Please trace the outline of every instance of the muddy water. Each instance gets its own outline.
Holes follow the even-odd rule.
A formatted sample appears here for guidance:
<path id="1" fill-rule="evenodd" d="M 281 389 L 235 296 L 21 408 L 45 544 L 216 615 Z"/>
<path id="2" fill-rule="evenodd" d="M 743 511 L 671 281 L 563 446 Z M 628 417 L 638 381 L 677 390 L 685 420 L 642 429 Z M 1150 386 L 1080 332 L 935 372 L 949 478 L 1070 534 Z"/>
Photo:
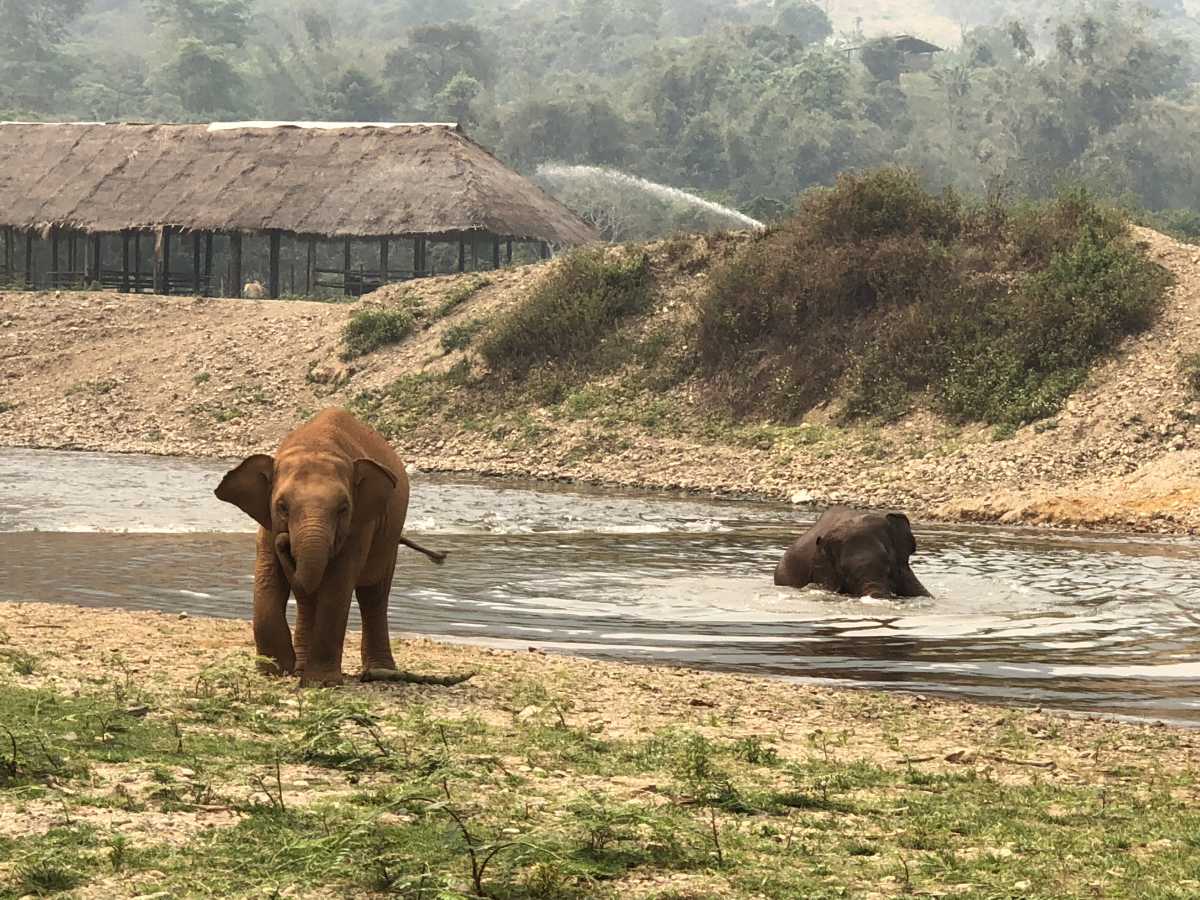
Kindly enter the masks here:
<path id="1" fill-rule="evenodd" d="M 815 590 L 775 589 L 770 580 L 781 549 L 812 517 L 783 505 L 712 501 L 419 474 L 414 474 L 409 533 L 453 554 L 444 568 L 403 550 L 393 593 L 391 619 L 394 630 L 521 647 L 532 646 L 605 658 L 665 662 L 1200 723 L 1200 541 L 1076 535 L 987 528 L 917 526 L 920 551 L 913 564 L 934 598 L 889 602 L 834 597 Z M 226 465 L 212 462 L 33 451 L 0 451 L 0 601 L 38 600 L 248 618 L 250 607 L 251 522 L 211 493 Z"/>

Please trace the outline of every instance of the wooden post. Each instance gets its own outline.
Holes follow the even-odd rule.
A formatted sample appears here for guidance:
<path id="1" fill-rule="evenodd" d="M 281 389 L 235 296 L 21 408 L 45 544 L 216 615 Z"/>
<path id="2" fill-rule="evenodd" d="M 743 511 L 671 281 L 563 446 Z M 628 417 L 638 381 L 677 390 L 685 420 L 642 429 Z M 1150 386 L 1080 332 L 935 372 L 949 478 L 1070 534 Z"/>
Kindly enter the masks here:
<path id="1" fill-rule="evenodd" d="M 311 295 L 314 286 L 316 263 L 316 238 L 309 238 L 307 242 L 307 257 L 306 266 L 305 289 L 306 295 Z"/>
<path id="2" fill-rule="evenodd" d="M 269 235 L 269 278 L 268 293 L 270 298 L 277 299 L 280 295 L 280 261 L 281 235 L 278 230 L 272 230 Z"/>
<path id="3" fill-rule="evenodd" d="M 465 265 L 466 261 L 465 256 L 465 241 L 460 238 L 458 242 L 458 272 L 463 273 L 465 270 Z"/>
<path id="4" fill-rule="evenodd" d="M 380 261 L 381 283 L 387 283 L 389 280 L 388 274 L 389 268 L 389 244 L 390 242 L 388 238 L 382 238 L 380 246 Z"/>
<path id="5" fill-rule="evenodd" d="M 212 285 L 212 275 L 214 252 L 214 236 L 212 232 L 205 232 L 205 239 L 204 261 L 205 283 L 202 291 L 206 295 L 211 296 L 213 292 Z"/>
<path id="6" fill-rule="evenodd" d="M 471 267 L 472 271 L 478 271 L 479 267 L 478 248 L 478 241 L 473 237 L 471 243 Z"/>
<path id="7" fill-rule="evenodd" d="M 231 281 L 230 292 L 231 296 L 238 298 L 242 297 L 243 293 L 242 260 L 242 246 L 243 240 L 241 232 L 235 232 L 230 235 L 230 277 Z"/>
<path id="8" fill-rule="evenodd" d="M 102 267 L 102 239 L 101 235 L 97 233 L 90 236 L 90 249 L 88 270 L 86 278 L 93 283 L 99 283 L 101 279 Z"/>
<path id="9" fill-rule="evenodd" d="M 426 271 L 426 260 L 425 256 L 426 250 L 426 242 L 424 238 L 419 237 L 414 239 L 414 275 L 418 277 L 424 276 Z"/>
<path id="10" fill-rule="evenodd" d="M 513 245 L 513 241 L 509 238 L 506 242 L 506 248 L 505 265 L 510 267 L 512 263 Z"/>
<path id="11" fill-rule="evenodd" d="M 25 264 L 24 269 L 26 285 L 27 289 L 33 289 L 35 284 L 33 244 L 34 237 L 32 229 L 27 229 L 25 233 Z"/>
<path id="12" fill-rule="evenodd" d="M 67 231 L 67 272 L 72 278 L 77 270 L 77 255 L 76 236 L 73 231 Z"/>
<path id="13" fill-rule="evenodd" d="M 550 258 L 550 248 L 548 242 L 542 241 L 539 245 L 540 256 L 542 260 L 546 260 Z"/>
<path id="14" fill-rule="evenodd" d="M 161 294 L 168 294 L 170 290 L 170 242 L 171 232 L 169 227 L 163 226 L 159 232 L 155 257 L 155 291 Z"/>
<path id="15" fill-rule="evenodd" d="M 121 291 L 127 293 L 130 291 L 130 247 L 131 237 L 128 229 L 121 231 L 122 243 L 122 272 Z"/>
<path id="16" fill-rule="evenodd" d="M 55 280 L 58 276 L 59 266 L 59 232 L 57 227 L 51 227 L 51 271 L 49 288 L 53 289 L 55 285 Z"/>
<path id="17" fill-rule="evenodd" d="M 201 233 L 195 230 L 192 234 L 193 278 L 193 294 L 197 296 L 201 293 Z"/>
<path id="18" fill-rule="evenodd" d="M 4 272 L 7 280 L 15 284 L 14 259 L 13 248 L 14 234 L 14 230 L 12 226 L 7 226 L 4 228 L 5 242 L 4 265 Z"/>
<path id="19" fill-rule="evenodd" d="M 349 296 L 351 292 L 350 288 L 352 259 L 351 254 L 351 242 L 350 238 L 346 238 L 344 242 L 343 255 L 343 268 L 344 290 L 345 295 Z"/>
<path id="20" fill-rule="evenodd" d="M 492 266 L 493 270 L 500 268 L 500 239 L 497 237 L 493 239 Z"/>

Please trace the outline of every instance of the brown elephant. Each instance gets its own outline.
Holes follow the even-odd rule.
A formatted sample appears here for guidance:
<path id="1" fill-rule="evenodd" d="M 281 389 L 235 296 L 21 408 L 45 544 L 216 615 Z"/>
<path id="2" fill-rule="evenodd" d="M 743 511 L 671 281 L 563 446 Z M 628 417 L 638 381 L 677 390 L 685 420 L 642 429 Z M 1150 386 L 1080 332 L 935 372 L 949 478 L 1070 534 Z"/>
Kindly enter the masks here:
<path id="1" fill-rule="evenodd" d="M 445 555 L 423 549 L 402 536 L 409 498 L 409 486 L 404 464 L 382 436 L 343 409 L 326 409 L 285 437 L 274 456 L 254 454 L 226 474 L 215 491 L 216 497 L 239 507 L 259 523 L 254 578 L 253 628 L 258 655 L 271 659 L 278 672 L 300 672 L 303 684 L 339 684 L 342 679 L 342 652 L 352 594 L 356 593 L 363 625 L 361 650 L 363 671 L 395 670 L 386 615 L 399 544 L 406 544 L 440 563 Z M 294 643 L 285 615 L 289 593 L 295 592 L 297 611 Z"/>
<path id="2" fill-rule="evenodd" d="M 776 568 L 774 578 L 775 585 L 801 587 L 813 583 L 835 592 L 856 596 L 889 597 L 931 596 L 910 568 L 909 558 L 918 549 L 909 519 L 901 513 L 882 513 L 836 507 L 826 510 L 815 524 L 791 545 Z"/>

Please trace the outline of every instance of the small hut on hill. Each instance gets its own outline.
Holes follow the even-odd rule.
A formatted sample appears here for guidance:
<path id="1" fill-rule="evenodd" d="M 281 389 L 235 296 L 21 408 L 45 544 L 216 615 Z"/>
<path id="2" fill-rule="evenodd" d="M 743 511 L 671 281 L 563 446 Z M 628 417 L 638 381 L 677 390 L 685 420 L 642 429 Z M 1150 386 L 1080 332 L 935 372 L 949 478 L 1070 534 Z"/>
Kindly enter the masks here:
<path id="1" fill-rule="evenodd" d="M 247 123 L 200 125 L 67 123 L 0 123 L 0 282 L 37 289 L 89 285 L 125 291 L 238 295 L 249 278 L 261 279 L 269 296 L 337 291 L 356 295 L 388 282 L 442 272 L 495 267 L 514 262 L 514 243 L 521 260 L 547 256 L 551 245 L 574 245 L 597 240 L 595 231 L 572 212 L 469 139 L 457 126 L 432 124 Z"/>

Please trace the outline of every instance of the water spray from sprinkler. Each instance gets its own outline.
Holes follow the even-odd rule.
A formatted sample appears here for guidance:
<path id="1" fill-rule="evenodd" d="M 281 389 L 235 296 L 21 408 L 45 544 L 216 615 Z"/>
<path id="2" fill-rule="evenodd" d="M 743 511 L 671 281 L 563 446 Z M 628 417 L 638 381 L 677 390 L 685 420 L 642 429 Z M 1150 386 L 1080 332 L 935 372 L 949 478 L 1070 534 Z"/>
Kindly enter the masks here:
<path id="1" fill-rule="evenodd" d="M 704 209 L 713 214 L 736 221 L 743 226 L 761 230 L 765 228 L 764 223 L 738 211 L 682 190 L 608 168 L 580 165 L 542 164 L 537 171 L 537 175 L 550 180 L 585 180 L 606 181 L 612 184 L 639 189 L 666 200 L 681 201 Z"/>

